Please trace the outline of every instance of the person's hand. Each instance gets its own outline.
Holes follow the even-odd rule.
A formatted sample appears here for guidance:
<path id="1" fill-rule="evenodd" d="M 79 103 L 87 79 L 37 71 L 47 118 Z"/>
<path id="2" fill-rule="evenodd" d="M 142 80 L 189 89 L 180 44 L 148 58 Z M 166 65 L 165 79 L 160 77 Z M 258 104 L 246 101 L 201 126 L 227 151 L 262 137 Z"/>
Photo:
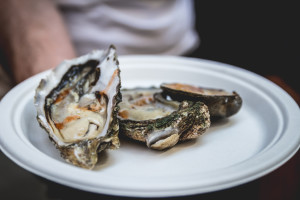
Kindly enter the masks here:
<path id="1" fill-rule="evenodd" d="M 10 70 L 16 83 L 20 82 L 35 74 L 55 66 L 65 59 L 75 57 L 75 52 L 68 34 L 65 27 L 62 19 L 58 11 L 52 1 L 46 0 L 28 0 L 26 1 L 10 0 L 8 1 L 0 1 L 0 26 L 3 27 L 0 33 L 0 45 L 1 51 L 4 55 L 7 64 L 6 68 Z"/>
<path id="2" fill-rule="evenodd" d="M 276 75 L 270 75 L 265 77 L 270 80 L 279 86 L 287 92 L 296 102 L 300 107 L 300 94 L 283 80 L 283 79 Z"/>

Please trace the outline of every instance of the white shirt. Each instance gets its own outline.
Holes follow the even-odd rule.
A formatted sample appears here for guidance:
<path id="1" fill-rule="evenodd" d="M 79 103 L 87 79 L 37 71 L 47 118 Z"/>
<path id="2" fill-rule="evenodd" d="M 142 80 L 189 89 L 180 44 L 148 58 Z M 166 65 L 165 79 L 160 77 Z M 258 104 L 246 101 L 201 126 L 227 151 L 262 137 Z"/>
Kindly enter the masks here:
<path id="1" fill-rule="evenodd" d="M 85 54 L 94 49 L 102 49 L 107 48 L 111 43 L 116 46 L 118 54 L 158 54 L 181 55 L 188 53 L 197 47 L 199 43 L 199 38 L 194 29 L 194 14 L 193 1 L 189 0 L 83 0 L 55 0 L 62 12 L 71 37 L 79 55 Z"/>

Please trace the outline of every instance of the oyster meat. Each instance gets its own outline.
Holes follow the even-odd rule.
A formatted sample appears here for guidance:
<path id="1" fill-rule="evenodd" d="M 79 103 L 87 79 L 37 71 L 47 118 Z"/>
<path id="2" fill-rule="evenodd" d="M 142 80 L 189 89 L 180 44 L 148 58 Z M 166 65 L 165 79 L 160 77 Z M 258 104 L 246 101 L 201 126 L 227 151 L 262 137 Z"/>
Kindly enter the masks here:
<path id="1" fill-rule="evenodd" d="M 177 83 L 165 83 L 160 85 L 163 93 L 171 97 L 171 99 L 179 101 L 189 100 L 192 101 L 200 101 L 207 105 L 212 118 L 222 118 L 229 117 L 237 113 L 240 109 L 242 105 L 242 99 L 238 93 L 234 91 L 232 92 L 228 92 L 222 89 L 202 88 L 187 84 Z"/>
<path id="2" fill-rule="evenodd" d="M 106 50 L 96 50 L 86 55 L 70 60 L 65 60 L 59 65 L 44 79 L 42 79 L 36 90 L 35 99 L 35 104 L 37 111 L 37 119 L 41 127 L 46 130 L 51 140 L 60 151 L 62 157 L 67 161 L 75 165 L 83 168 L 92 169 L 97 162 L 99 152 L 107 148 L 119 148 L 119 142 L 118 136 L 119 126 L 117 117 L 118 109 L 118 104 L 121 99 L 120 86 L 120 72 L 115 48 L 112 46 Z"/>
<path id="3" fill-rule="evenodd" d="M 161 89 L 157 88 L 135 88 L 133 89 L 126 89 L 122 90 L 122 102 L 119 104 L 120 108 L 119 112 L 120 132 L 121 133 L 135 140 L 145 142 L 149 148 L 161 150 L 172 147 L 179 141 L 196 138 L 207 130 L 210 125 L 210 118 L 207 106 L 201 102 L 185 101 L 179 102 L 166 99 L 161 93 Z"/>

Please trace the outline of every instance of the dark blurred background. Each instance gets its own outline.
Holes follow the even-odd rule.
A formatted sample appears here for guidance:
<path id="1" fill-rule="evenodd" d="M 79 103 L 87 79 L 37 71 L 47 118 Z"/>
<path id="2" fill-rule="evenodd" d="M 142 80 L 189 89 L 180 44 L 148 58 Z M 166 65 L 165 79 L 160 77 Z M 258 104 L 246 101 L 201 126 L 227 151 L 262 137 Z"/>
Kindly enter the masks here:
<path id="1" fill-rule="evenodd" d="M 288 1 L 253 1 L 199 1 L 195 0 L 196 20 L 196 24 L 201 40 L 201 44 L 197 52 L 196 56 L 207 59 L 219 61 L 241 67 L 264 76 L 279 75 L 288 84 L 299 93 L 298 69 L 300 65 L 299 46 L 299 28 L 300 20 L 298 6 Z"/>

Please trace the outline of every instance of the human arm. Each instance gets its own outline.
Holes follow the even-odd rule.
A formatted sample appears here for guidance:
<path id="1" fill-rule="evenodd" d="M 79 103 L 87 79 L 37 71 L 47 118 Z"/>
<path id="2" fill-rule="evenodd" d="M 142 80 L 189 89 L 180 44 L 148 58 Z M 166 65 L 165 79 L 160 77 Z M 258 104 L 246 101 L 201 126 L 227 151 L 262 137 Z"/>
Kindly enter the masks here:
<path id="1" fill-rule="evenodd" d="M 76 55 L 70 39 L 59 12 L 51 0 L 27 0 L 25 1 L 13 0 L 7 1 L 0 1 L 0 27 L 2 27 L 0 33 L 0 47 L 5 59 L 8 68 L 11 72 L 16 83 L 20 82 L 33 75 L 40 72 L 53 67 L 60 63 L 62 60 L 72 58 Z"/>

